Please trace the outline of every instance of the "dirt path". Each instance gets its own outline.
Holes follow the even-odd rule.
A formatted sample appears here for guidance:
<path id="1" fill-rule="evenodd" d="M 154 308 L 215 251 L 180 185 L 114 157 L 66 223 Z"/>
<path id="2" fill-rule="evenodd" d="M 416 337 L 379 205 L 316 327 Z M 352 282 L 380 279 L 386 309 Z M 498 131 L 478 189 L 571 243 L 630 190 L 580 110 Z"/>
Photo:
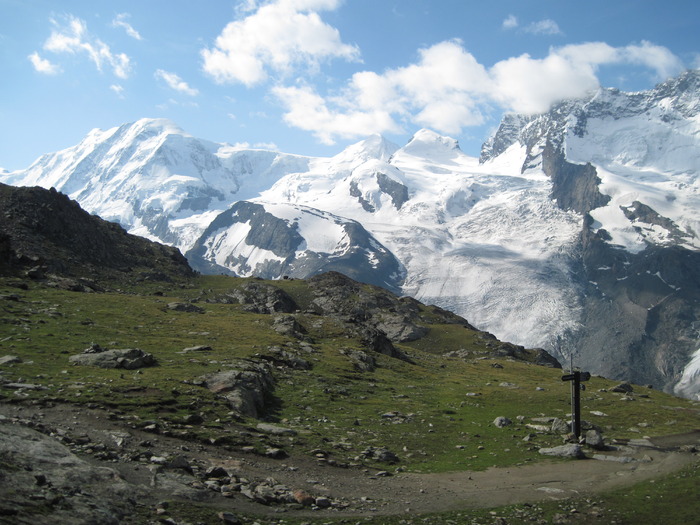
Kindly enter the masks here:
<path id="1" fill-rule="evenodd" d="M 321 465 L 315 458 L 306 455 L 274 460 L 251 454 L 234 455 L 219 447 L 188 443 L 181 440 L 133 429 L 97 410 L 82 410 L 70 405 L 42 408 L 0 403 L 0 413 L 7 421 L 29 421 L 60 430 L 64 434 L 83 435 L 92 443 L 104 443 L 114 447 L 114 435 L 126 435 L 121 451 L 126 455 L 143 450 L 143 442 L 148 441 L 153 453 L 162 456 L 185 455 L 192 464 L 204 467 L 220 465 L 249 479 L 275 479 L 278 483 L 343 503 L 342 510 L 334 509 L 326 511 L 337 517 L 416 514 L 489 507 L 602 493 L 611 489 L 666 475 L 699 460 L 697 454 L 678 451 L 680 445 L 693 445 L 700 449 L 700 432 L 658 438 L 620 447 L 616 450 L 601 452 L 607 458 L 563 461 L 544 460 L 535 464 L 506 468 L 495 468 L 480 472 L 460 472 L 433 474 L 398 473 L 385 476 L 370 468 L 340 468 Z M 169 475 L 137 461 L 101 461 L 93 456 L 77 453 L 91 463 L 116 469 L 127 482 L 146 489 L 150 506 L 159 501 L 188 496 L 192 491 L 185 477 L 180 482 Z M 211 493 L 203 502 L 218 510 L 235 508 L 238 512 L 265 515 L 277 514 L 275 506 L 261 505 L 238 493 L 231 500 Z M 294 515 L 319 517 L 319 510 L 294 510 Z"/>

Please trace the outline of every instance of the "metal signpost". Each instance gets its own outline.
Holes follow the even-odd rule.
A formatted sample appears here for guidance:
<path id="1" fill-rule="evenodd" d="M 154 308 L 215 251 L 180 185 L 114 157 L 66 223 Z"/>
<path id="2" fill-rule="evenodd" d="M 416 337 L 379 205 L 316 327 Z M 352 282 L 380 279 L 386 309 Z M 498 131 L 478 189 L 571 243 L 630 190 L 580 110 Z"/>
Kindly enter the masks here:
<path id="1" fill-rule="evenodd" d="M 562 376 L 562 381 L 571 381 L 572 423 L 572 432 L 576 437 L 578 439 L 581 433 L 580 416 L 580 400 L 581 382 L 590 380 L 591 375 L 589 372 L 573 371 L 574 372 Z"/>

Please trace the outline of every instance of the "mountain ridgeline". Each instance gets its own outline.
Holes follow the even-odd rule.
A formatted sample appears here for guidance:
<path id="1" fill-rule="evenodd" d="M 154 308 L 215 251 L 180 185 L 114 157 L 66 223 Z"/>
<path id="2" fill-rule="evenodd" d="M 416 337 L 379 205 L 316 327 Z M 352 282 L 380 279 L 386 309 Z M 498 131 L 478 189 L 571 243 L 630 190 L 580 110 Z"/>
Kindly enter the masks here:
<path id="1" fill-rule="evenodd" d="M 332 270 L 441 307 L 468 319 L 473 325 L 519 345 L 544 348 L 561 360 L 605 376 L 646 384 L 687 397 L 700 396 L 700 238 L 699 139 L 700 71 L 689 71 L 646 92 L 630 93 L 604 88 L 583 99 L 563 101 L 541 115 L 506 115 L 496 133 L 484 144 L 479 160 L 465 155 L 453 139 L 420 129 L 403 148 L 375 135 L 330 158 L 313 158 L 270 151 L 243 149 L 193 138 L 167 120 L 145 119 L 106 131 L 94 130 L 76 147 L 43 156 L 27 169 L 1 175 L 0 181 L 17 186 L 42 186 L 64 192 L 91 213 L 120 224 L 126 231 L 179 248 L 198 271 L 270 278 L 308 277 Z"/>

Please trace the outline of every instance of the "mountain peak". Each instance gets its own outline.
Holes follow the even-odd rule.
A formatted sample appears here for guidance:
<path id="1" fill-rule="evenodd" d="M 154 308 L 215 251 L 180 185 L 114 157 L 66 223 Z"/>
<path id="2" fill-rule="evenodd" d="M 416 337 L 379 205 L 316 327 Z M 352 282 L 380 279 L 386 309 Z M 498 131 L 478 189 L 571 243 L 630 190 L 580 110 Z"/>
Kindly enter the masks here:
<path id="1" fill-rule="evenodd" d="M 139 132 L 143 132 L 170 133 L 188 135 L 183 129 L 172 120 L 165 118 L 142 118 L 134 122 L 122 125 L 122 128 L 129 128 Z"/>
<path id="2" fill-rule="evenodd" d="M 457 140 L 450 137 L 440 135 L 432 130 L 423 128 L 417 132 L 401 150 L 408 154 L 420 157 L 428 156 L 433 157 L 437 154 L 442 155 L 448 154 L 452 156 L 456 153 L 462 153 Z"/>
<path id="3" fill-rule="evenodd" d="M 334 162 L 345 163 L 350 162 L 357 164 L 373 159 L 388 161 L 391 156 L 400 148 L 397 145 L 389 141 L 383 136 L 379 134 L 374 134 L 361 141 L 349 146 L 333 158 Z"/>

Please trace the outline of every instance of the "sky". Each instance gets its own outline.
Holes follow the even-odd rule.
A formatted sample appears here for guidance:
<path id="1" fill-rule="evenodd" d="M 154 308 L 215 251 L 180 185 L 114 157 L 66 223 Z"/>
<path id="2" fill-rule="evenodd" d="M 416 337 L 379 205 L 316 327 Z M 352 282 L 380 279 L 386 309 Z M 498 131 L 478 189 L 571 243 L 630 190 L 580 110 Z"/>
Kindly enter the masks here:
<path id="1" fill-rule="evenodd" d="M 0 168 L 11 171 L 26 168 L 41 155 L 74 146 L 93 128 L 108 129 L 146 117 L 169 118 L 193 136 L 217 142 L 312 156 L 330 156 L 376 132 L 403 146 L 417 130 L 425 127 L 458 140 L 466 154 L 478 156 L 482 142 L 496 129 L 504 112 L 539 113 L 561 99 L 584 96 L 601 86 L 633 91 L 646 89 L 689 68 L 700 68 L 700 2 L 696 0 L 508 0 L 211 0 L 0 0 Z"/>

